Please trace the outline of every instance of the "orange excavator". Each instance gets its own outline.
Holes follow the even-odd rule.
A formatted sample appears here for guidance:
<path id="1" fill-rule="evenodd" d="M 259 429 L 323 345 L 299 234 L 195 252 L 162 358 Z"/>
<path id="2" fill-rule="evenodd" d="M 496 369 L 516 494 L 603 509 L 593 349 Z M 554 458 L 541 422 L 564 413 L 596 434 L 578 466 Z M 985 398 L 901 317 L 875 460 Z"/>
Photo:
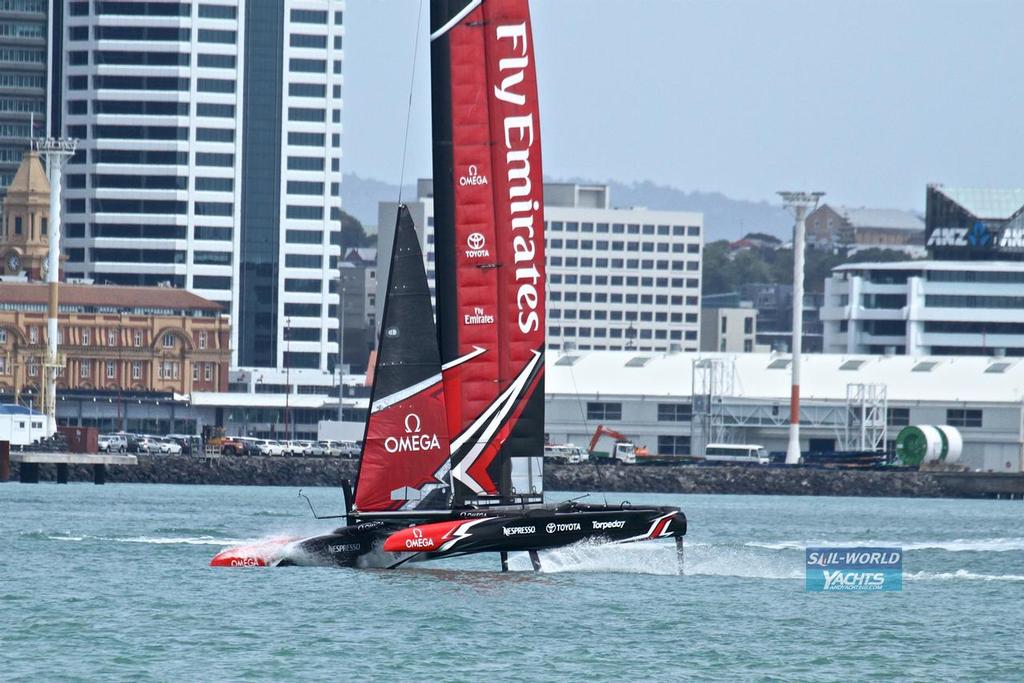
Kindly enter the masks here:
<path id="1" fill-rule="evenodd" d="M 635 464 L 637 456 L 643 457 L 649 455 L 646 446 L 636 446 L 628 437 L 617 431 L 599 424 L 590 442 L 588 450 L 591 458 L 611 458 L 627 464 Z M 599 441 L 606 436 L 613 439 L 614 443 L 610 452 L 596 451 Z"/>

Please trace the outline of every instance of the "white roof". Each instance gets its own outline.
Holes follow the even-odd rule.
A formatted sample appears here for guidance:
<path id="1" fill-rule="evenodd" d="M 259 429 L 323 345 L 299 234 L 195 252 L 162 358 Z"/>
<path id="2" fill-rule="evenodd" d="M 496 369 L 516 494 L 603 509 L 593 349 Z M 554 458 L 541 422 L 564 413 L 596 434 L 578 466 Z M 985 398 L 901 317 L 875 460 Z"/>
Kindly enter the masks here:
<path id="1" fill-rule="evenodd" d="M 920 217 L 908 211 L 893 209 L 860 208 L 828 205 L 840 215 L 853 227 L 893 229 L 912 231 L 924 231 L 925 223 Z"/>
<path id="2" fill-rule="evenodd" d="M 953 188 L 935 185 L 935 189 L 965 209 L 977 218 L 1004 220 L 1009 218 L 1024 205 L 1024 188 L 1010 189 L 970 188 Z"/>
<path id="3" fill-rule="evenodd" d="M 1013 272 L 1024 271 L 1024 262 L 1018 261 L 954 261 L 917 260 L 913 261 L 877 262 L 860 262 L 844 264 L 833 268 L 833 271 L 895 270 L 932 271 L 976 271 Z"/>
<path id="4" fill-rule="evenodd" d="M 806 400 L 845 401 L 848 383 L 886 384 L 888 401 L 920 402 L 1020 403 L 1024 398 L 1024 358 L 879 356 L 870 355 L 804 354 L 802 366 L 801 396 Z M 546 392 L 550 394 L 665 397 L 690 397 L 692 388 L 693 360 L 712 358 L 732 358 L 735 362 L 734 397 L 789 402 L 791 374 L 789 354 L 674 353 L 668 354 L 610 351 L 550 353 L 546 365 Z M 570 365 L 566 358 L 575 358 Z"/>

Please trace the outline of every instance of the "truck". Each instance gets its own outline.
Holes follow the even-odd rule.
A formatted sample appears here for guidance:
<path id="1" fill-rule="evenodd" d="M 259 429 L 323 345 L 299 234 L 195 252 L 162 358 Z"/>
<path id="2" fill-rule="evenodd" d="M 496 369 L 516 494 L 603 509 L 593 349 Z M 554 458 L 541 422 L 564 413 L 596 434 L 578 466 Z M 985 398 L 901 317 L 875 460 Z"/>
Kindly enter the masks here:
<path id="1" fill-rule="evenodd" d="M 608 458 L 626 464 L 635 464 L 637 456 L 645 456 L 649 453 L 645 446 L 638 446 L 630 439 L 618 431 L 608 428 L 603 425 L 598 425 L 588 447 L 590 458 Z M 601 439 L 606 436 L 614 440 L 611 451 L 597 451 L 596 449 Z"/>

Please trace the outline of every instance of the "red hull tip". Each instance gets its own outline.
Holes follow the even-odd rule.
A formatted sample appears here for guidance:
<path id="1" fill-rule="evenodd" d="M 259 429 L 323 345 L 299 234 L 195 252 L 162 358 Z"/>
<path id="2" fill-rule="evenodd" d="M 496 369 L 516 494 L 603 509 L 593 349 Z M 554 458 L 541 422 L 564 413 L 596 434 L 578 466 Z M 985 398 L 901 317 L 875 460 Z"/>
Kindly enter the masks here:
<path id="1" fill-rule="evenodd" d="M 261 542 L 256 544 L 225 549 L 213 557 L 210 562 L 210 567 L 265 567 L 274 565 L 283 558 L 285 548 L 297 538 L 282 538 Z"/>
<path id="2" fill-rule="evenodd" d="M 210 562 L 210 567 L 266 567 L 267 563 L 265 558 L 238 554 L 238 549 L 231 549 L 217 554 Z"/>

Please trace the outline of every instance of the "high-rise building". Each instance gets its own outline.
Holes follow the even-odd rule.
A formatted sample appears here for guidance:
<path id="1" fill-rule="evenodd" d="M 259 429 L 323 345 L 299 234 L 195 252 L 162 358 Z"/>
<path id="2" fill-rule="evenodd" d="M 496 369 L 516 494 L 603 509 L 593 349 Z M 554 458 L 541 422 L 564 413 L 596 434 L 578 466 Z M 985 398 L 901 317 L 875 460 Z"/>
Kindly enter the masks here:
<path id="1" fill-rule="evenodd" d="M 0 4 L 0 202 L 14 177 L 31 138 L 45 134 L 48 102 L 48 8 L 49 0 L 3 0 Z"/>
<path id="2" fill-rule="evenodd" d="M 605 185 L 581 185 L 569 183 L 545 183 L 545 226 L 548 290 L 548 345 L 550 349 L 667 351 L 676 350 L 698 351 L 699 345 L 703 217 L 701 213 L 611 207 L 608 189 Z M 420 179 L 417 199 L 408 206 L 422 237 L 428 277 L 433 292 L 434 259 L 432 182 Z M 379 209 L 378 302 L 382 302 L 395 219 L 395 203 L 382 202 Z"/>
<path id="3" fill-rule="evenodd" d="M 63 133 L 80 139 L 79 151 L 67 168 L 64 198 L 68 275 L 105 283 L 140 285 L 170 284 L 222 303 L 231 314 L 233 366 L 286 369 L 330 375 L 337 359 L 338 248 L 330 238 L 340 227 L 343 0 L 246 0 L 102 2 L 64 0 Z"/>

